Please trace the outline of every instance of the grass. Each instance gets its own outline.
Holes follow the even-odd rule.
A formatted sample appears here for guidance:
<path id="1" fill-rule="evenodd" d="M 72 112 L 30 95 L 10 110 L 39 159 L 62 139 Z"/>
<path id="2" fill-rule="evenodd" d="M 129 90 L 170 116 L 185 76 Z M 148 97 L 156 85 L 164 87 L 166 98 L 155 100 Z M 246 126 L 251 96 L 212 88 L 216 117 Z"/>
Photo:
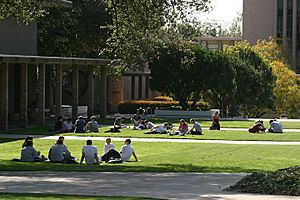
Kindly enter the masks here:
<path id="1" fill-rule="evenodd" d="M 86 196 L 68 195 L 63 195 L 39 194 L 20 194 L 4 193 L 0 193 L 0 199 L 13 200 L 72 200 L 76 199 L 85 200 L 158 200 L 160 199 L 149 198 L 129 197 L 104 197 L 106 196 L 100 197 L 90 197 Z"/>
<path id="2" fill-rule="evenodd" d="M 214 173 L 229 172 L 227 173 L 246 172 L 265 172 L 272 171 L 283 168 L 296 165 L 300 163 L 300 146 L 251 145 L 235 145 L 213 144 L 172 143 L 149 143 L 145 142 L 133 143 L 136 152 L 141 162 L 131 162 L 113 165 L 105 164 L 92 166 L 80 165 L 68 165 L 45 163 L 24 163 L 11 161 L 12 158 L 19 157 L 22 140 L 17 140 L 13 141 L 6 141 L 0 144 L 0 150 L 1 154 L 0 161 L 0 169 L 3 171 L 82 171 L 86 172 L 93 171 L 101 172 L 106 171 L 131 172 L 193 172 Z M 72 153 L 76 158 L 80 158 L 81 148 L 85 143 L 85 141 L 71 140 L 67 140 L 66 144 Z M 47 155 L 49 149 L 55 140 L 47 140 L 35 139 L 34 144 L 37 150 L 41 151 L 42 154 Z M 95 141 L 96 146 L 101 154 L 104 141 Z M 114 142 L 117 149 L 121 149 L 122 143 L 118 142 Z"/>

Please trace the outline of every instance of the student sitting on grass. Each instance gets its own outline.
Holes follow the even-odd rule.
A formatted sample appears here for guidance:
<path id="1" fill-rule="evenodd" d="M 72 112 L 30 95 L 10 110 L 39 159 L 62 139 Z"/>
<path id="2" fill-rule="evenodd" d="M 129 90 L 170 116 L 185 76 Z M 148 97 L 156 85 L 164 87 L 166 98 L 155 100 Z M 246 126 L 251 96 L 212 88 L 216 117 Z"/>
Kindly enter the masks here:
<path id="1" fill-rule="evenodd" d="M 61 139 L 57 140 L 56 144 L 51 147 L 48 154 L 48 159 L 49 157 L 50 162 L 55 163 L 60 163 L 75 164 L 76 162 L 74 157 L 72 157 L 70 152 L 67 147 L 63 144 L 63 140 L 59 140 Z"/>
<path id="2" fill-rule="evenodd" d="M 169 134 L 170 136 L 174 135 L 185 136 L 188 132 L 188 125 L 183 118 L 182 120 L 181 118 L 180 123 L 178 130 L 174 132 Z"/>
<path id="3" fill-rule="evenodd" d="M 216 113 L 212 116 L 212 126 L 208 129 L 211 130 L 220 130 L 220 117 L 218 112 L 214 112 Z"/>
<path id="4" fill-rule="evenodd" d="M 29 141 L 33 141 L 33 137 L 31 136 L 27 136 L 24 141 L 22 145 L 22 149 L 23 148 L 26 146 L 26 142 Z"/>
<path id="5" fill-rule="evenodd" d="M 269 121 L 270 127 L 268 130 L 268 132 L 275 133 L 283 133 L 283 129 L 281 123 L 275 119 L 273 120 L 271 120 Z"/>
<path id="6" fill-rule="evenodd" d="M 61 116 L 59 116 L 56 123 L 55 124 L 55 129 L 54 127 L 55 132 L 59 133 L 63 133 L 66 132 L 66 128 L 64 126 L 63 117 Z"/>
<path id="7" fill-rule="evenodd" d="M 143 134 L 167 134 L 167 131 L 168 123 L 164 123 L 164 125 L 162 125 L 160 124 L 154 127 L 149 131 L 151 132 L 146 132 Z"/>
<path id="8" fill-rule="evenodd" d="M 115 119 L 113 128 L 109 128 L 111 129 L 103 132 L 107 133 L 112 132 L 112 133 L 117 132 L 117 133 L 121 132 L 120 129 L 125 128 L 126 128 L 126 125 L 122 124 L 122 121 L 126 118 L 122 116 L 120 117 L 118 117 Z"/>
<path id="9" fill-rule="evenodd" d="M 144 122 L 145 122 L 146 128 L 147 129 L 151 129 L 155 127 L 155 125 L 150 121 L 146 119 Z"/>
<path id="10" fill-rule="evenodd" d="M 66 120 L 63 125 L 64 125 L 65 131 L 66 132 L 73 132 L 75 128 L 74 129 L 74 124 L 72 122 L 71 118 L 70 118 L 66 119 Z"/>
<path id="11" fill-rule="evenodd" d="M 41 162 L 46 160 L 44 156 L 40 156 L 40 152 L 36 151 L 36 150 L 33 146 L 33 142 L 31 140 L 27 140 L 29 141 L 26 141 L 25 146 L 21 151 L 21 157 L 20 161 L 25 162 Z"/>
<path id="12" fill-rule="evenodd" d="M 139 125 L 140 125 L 141 120 L 138 116 L 137 114 L 134 114 L 132 118 L 130 119 L 133 125 L 133 130 L 137 130 Z"/>
<path id="13" fill-rule="evenodd" d="M 143 130 L 147 129 L 147 126 L 144 120 L 140 120 L 140 123 L 136 129 L 137 130 Z"/>
<path id="14" fill-rule="evenodd" d="M 75 133 L 85 133 L 86 131 L 86 123 L 82 116 L 79 116 L 75 123 Z"/>
<path id="15" fill-rule="evenodd" d="M 266 129 L 265 129 L 263 125 L 263 121 L 257 121 L 253 126 L 248 129 L 248 132 L 251 133 L 260 133 L 265 132 Z"/>
<path id="16" fill-rule="evenodd" d="M 99 125 L 97 121 L 96 122 L 96 117 L 94 116 L 93 115 L 90 119 L 92 120 L 88 122 L 87 125 L 87 130 L 90 132 L 99 132 Z"/>
<path id="17" fill-rule="evenodd" d="M 101 161 L 105 162 L 109 162 L 111 160 L 120 159 L 121 157 L 118 151 L 115 150 L 115 148 L 114 144 L 111 143 L 111 139 L 107 137 L 106 142 L 104 145 L 103 154 L 100 159 L 101 159 Z"/>
<path id="18" fill-rule="evenodd" d="M 92 140 L 87 140 L 86 143 L 86 147 L 85 145 L 82 149 L 82 154 L 80 162 L 80 164 L 82 164 L 84 159 L 85 159 L 85 163 L 88 165 L 97 164 L 99 164 L 98 151 L 96 146 L 92 146 Z"/>
<path id="19" fill-rule="evenodd" d="M 202 129 L 201 125 L 192 118 L 191 120 L 190 118 L 190 122 L 194 125 L 192 127 L 188 132 L 188 134 L 195 135 L 202 135 Z"/>
<path id="20" fill-rule="evenodd" d="M 121 160 L 124 162 L 128 162 L 130 159 L 130 158 L 132 154 L 134 158 L 137 163 L 139 161 L 136 154 L 135 153 L 133 147 L 131 145 L 131 141 L 130 139 L 126 139 L 124 143 L 124 146 L 122 147 L 120 152 L 121 156 Z"/>

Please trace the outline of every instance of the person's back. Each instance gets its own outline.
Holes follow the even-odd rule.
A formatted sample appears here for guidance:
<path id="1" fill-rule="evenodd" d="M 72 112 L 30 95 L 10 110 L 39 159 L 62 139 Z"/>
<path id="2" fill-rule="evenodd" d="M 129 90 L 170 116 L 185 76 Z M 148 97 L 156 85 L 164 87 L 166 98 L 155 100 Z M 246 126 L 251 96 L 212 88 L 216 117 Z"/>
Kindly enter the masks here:
<path id="1" fill-rule="evenodd" d="M 63 162 L 65 159 L 65 155 L 70 156 L 70 153 L 65 145 L 63 145 L 62 141 L 60 140 L 59 139 L 55 145 L 52 146 L 49 152 L 49 155 L 48 156 L 50 161 L 53 162 Z M 58 142 L 58 141 L 60 141 L 62 142 Z"/>
<path id="2" fill-rule="evenodd" d="M 98 130 L 99 126 L 99 123 L 98 125 L 97 121 L 90 121 L 89 123 L 88 121 L 87 128 L 89 131 L 90 132 L 99 132 L 99 128 Z"/>
<path id="3" fill-rule="evenodd" d="M 69 119 L 64 122 L 64 126 L 66 130 L 66 131 L 70 131 L 74 130 L 73 127 L 74 129 L 72 121 Z"/>
<path id="4" fill-rule="evenodd" d="M 270 125 L 270 130 L 271 128 L 272 132 L 277 133 L 282 133 L 283 131 L 281 123 L 277 121 L 273 121 Z"/>
<path id="5" fill-rule="evenodd" d="M 22 147 L 21 154 L 21 161 L 24 162 L 33 162 L 37 157 L 38 159 L 39 155 L 37 151 L 31 146 L 27 146 L 23 148 Z"/>
<path id="6" fill-rule="evenodd" d="M 260 131 L 261 124 L 257 123 L 255 124 L 251 127 L 250 127 L 248 131 L 250 132 L 248 133 L 259 133 Z"/>
<path id="7" fill-rule="evenodd" d="M 77 119 L 79 120 L 76 120 L 75 125 L 75 132 L 78 133 L 85 133 L 85 128 L 86 124 L 82 117 L 81 116 Z"/>
<path id="8" fill-rule="evenodd" d="M 122 147 L 121 152 L 121 160 L 124 161 L 129 161 L 130 158 L 134 151 L 134 150 L 130 144 L 126 144 Z"/>
<path id="9" fill-rule="evenodd" d="M 202 129 L 201 125 L 197 122 L 196 121 L 193 125 L 194 128 L 196 132 L 202 133 Z"/>
<path id="10" fill-rule="evenodd" d="M 83 159 L 84 156 L 85 160 L 85 163 L 89 165 L 92 164 L 97 164 L 99 162 L 98 159 L 98 151 L 96 146 L 92 146 L 92 142 L 93 141 L 89 140 L 87 141 L 87 145 L 82 148 L 82 158 L 80 163 L 82 163 Z"/>

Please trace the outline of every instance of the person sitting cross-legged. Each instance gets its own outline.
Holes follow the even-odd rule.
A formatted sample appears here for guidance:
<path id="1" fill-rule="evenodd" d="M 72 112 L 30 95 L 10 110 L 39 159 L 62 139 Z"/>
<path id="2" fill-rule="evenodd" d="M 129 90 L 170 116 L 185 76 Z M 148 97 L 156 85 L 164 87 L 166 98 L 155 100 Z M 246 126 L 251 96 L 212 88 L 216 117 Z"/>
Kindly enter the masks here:
<path id="1" fill-rule="evenodd" d="M 92 140 L 87 140 L 86 143 L 86 147 L 85 145 L 82 149 L 82 154 L 80 162 L 80 164 L 82 164 L 84 159 L 85 159 L 85 163 L 88 165 L 97 164 L 99 164 L 98 151 L 96 146 L 92 146 Z"/>
<path id="2" fill-rule="evenodd" d="M 60 139 L 56 141 L 56 144 L 51 147 L 48 154 L 48 159 L 49 157 L 50 162 L 55 163 L 65 163 L 72 164 L 76 163 L 75 158 L 71 156 L 71 154 L 67 147 L 63 144 L 63 140 Z"/>
<path id="3" fill-rule="evenodd" d="M 270 126 L 268 130 L 268 132 L 275 133 L 283 133 L 283 129 L 281 123 L 275 119 L 274 120 L 270 120 L 269 122 Z"/>
<path id="4" fill-rule="evenodd" d="M 103 154 L 100 159 L 102 160 L 100 161 L 107 162 L 111 160 L 120 159 L 121 157 L 119 152 L 115 150 L 115 147 L 113 143 L 111 143 L 111 138 L 107 138 L 106 141 L 106 143 L 104 145 Z"/>
<path id="5" fill-rule="evenodd" d="M 79 116 L 77 120 L 75 122 L 75 133 L 85 133 L 86 131 L 86 123 L 82 116 Z"/>
<path id="6" fill-rule="evenodd" d="M 92 120 L 88 122 L 87 125 L 87 130 L 90 132 L 99 132 L 99 125 L 97 121 L 96 120 L 96 116 L 92 116 L 90 119 Z"/>
<path id="7" fill-rule="evenodd" d="M 185 136 L 188 132 L 189 128 L 188 130 L 188 125 L 183 118 L 182 120 L 181 118 L 180 123 L 178 130 L 174 132 L 169 134 L 170 136 L 174 135 Z"/>
<path id="8" fill-rule="evenodd" d="M 29 141 L 26 141 L 25 146 L 22 148 L 21 153 L 21 157 L 20 161 L 25 162 L 41 162 L 46 160 L 47 159 L 43 156 L 40 156 L 40 152 L 36 151 L 36 150 L 33 146 L 33 142 L 31 140 L 27 140 Z"/>
<path id="9" fill-rule="evenodd" d="M 192 127 L 188 132 L 188 134 L 195 135 L 203 135 L 202 133 L 202 129 L 201 125 L 192 118 L 191 120 L 190 118 L 190 122 L 194 125 Z"/>

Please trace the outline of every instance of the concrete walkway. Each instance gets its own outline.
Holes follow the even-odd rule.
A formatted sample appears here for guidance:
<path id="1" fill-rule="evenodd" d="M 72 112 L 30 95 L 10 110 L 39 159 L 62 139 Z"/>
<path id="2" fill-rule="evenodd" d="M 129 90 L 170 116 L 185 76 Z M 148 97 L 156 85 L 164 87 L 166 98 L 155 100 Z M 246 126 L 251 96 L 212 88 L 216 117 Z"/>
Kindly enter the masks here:
<path id="1" fill-rule="evenodd" d="M 223 189 L 235 183 L 247 174 L 213 174 L 191 173 L 128 173 L 106 172 L 102 173 L 90 172 L 39 172 L 0 172 L 0 192 L 25 193 L 39 193 L 62 194 L 67 194 L 105 196 L 129 196 L 150 197 L 177 200 L 183 199 L 194 200 L 198 199 L 209 200 L 267 200 L 271 199 L 282 200 L 299 200 L 300 198 L 294 197 L 263 195 L 229 193 L 223 192 Z"/>
<path id="2" fill-rule="evenodd" d="M 300 142 L 287 142 L 265 141 L 243 141 L 211 140 L 204 140 L 182 139 L 174 139 L 154 138 L 130 138 L 132 141 L 137 142 L 156 142 L 185 143 L 196 143 L 217 144 L 221 144 L 242 145 L 287 145 L 296 146 L 300 145 Z M 97 137 L 71 136 L 64 136 L 66 140 L 85 140 L 90 139 L 96 141 L 105 141 L 107 137 Z M 22 138 L 22 139 L 26 137 L 26 135 L 6 134 L 0 134 L 0 138 L 8 138 L 17 139 Z M 48 140 L 57 140 L 58 136 L 35 135 L 34 135 L 32 137 L 36 138 Z M 117 137 L 110 137 L 115 141 L 122 141 L 122 142 L 127 138 Z"/>

